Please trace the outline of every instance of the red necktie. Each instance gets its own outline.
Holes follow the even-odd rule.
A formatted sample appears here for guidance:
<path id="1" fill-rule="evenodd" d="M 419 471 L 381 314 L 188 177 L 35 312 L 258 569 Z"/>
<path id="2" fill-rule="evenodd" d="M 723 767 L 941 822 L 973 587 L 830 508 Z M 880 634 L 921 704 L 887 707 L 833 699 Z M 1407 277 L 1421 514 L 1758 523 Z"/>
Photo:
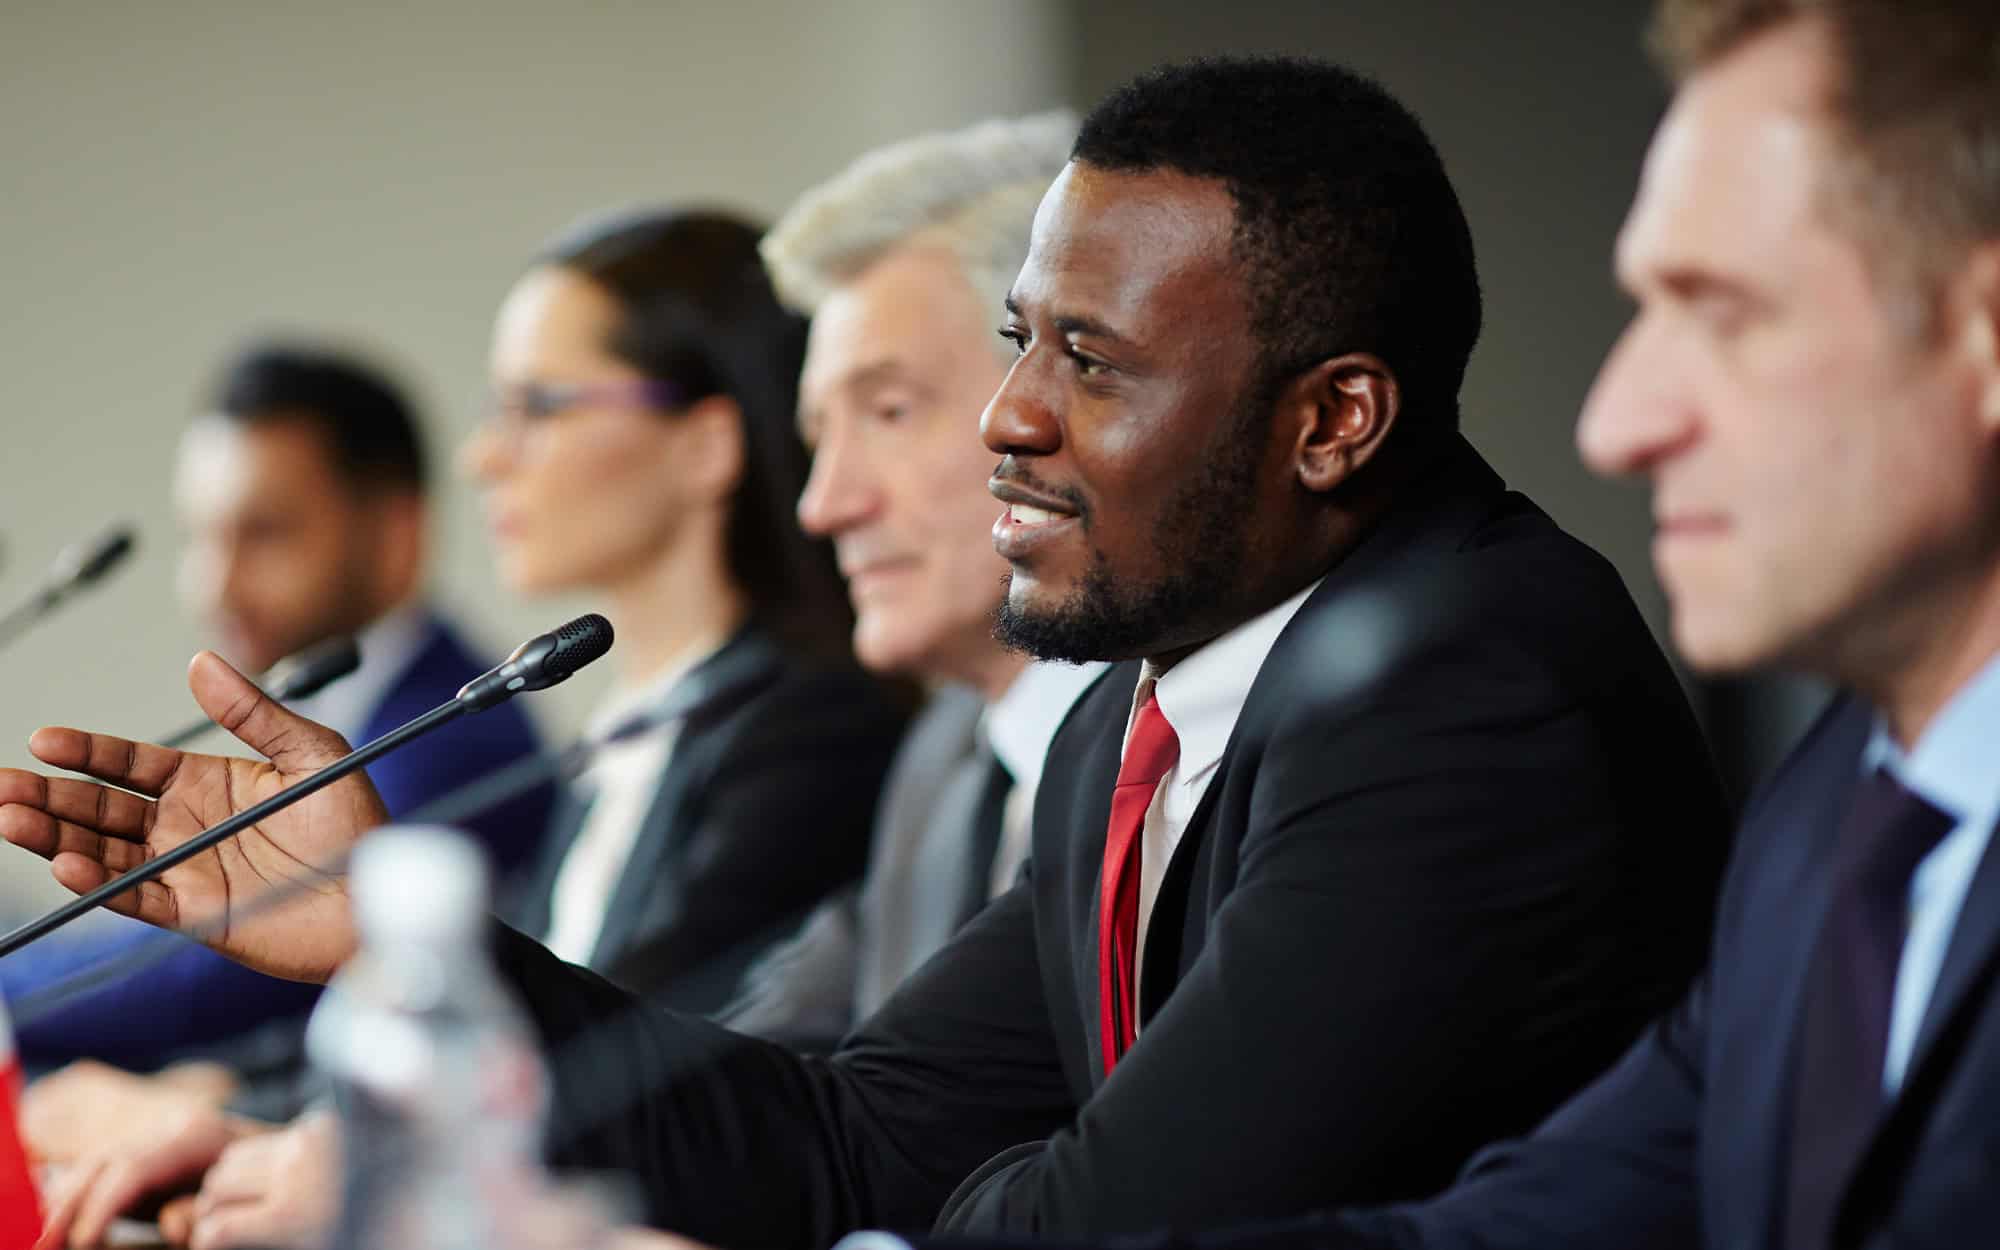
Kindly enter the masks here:
<path id="1" fill-rule="evenodd" d="M 1135 968 L 1142 830 L 1159 782 L 1178 760 L 1178 737 L 1161 712 L 1156 699 L 1150 693 L 1138 709 L 1127 744 L 1112 799 L 1100 885 L 1099 977 L 1100 1028 L 1106 1077 L 1136 1037 Z"/>

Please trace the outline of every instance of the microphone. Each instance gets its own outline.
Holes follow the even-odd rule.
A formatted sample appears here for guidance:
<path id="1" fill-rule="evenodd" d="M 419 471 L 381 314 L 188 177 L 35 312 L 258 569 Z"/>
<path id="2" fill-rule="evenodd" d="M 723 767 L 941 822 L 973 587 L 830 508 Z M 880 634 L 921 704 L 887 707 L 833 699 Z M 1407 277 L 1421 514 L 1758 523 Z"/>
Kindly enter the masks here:
<path id="1" fill-rule="evenodd" d="M 518 646 L 500 665 L 463 686 L 455 697 L 471 711 L 482 711 L 520 692 L 542 690 L 568 679 L 576 669 L 602 656 L 612 644 L 612 627 L 605 617 L 592 613 L 575 619 L 550 632 L 539 635 Z"/>
<path id="2" fill-rule="evenodd" d="M 130 523 L 115 522 L 98 533 L 64 548 L 52 562 L 39 585 L 22 600 L 0 616 L 0 645 L 11 641 L 52 611 L 75 591 L 99 580 L 129 555 L 135 544 L 135 532 Z"/>
<path id="3" fill-rule="evenodd" d="M 612 626 L 602 615 L 588 614 L 523 644 L 499 666 L 469 683 L 452 699 L 372 741 L 258 803 L 108 881 L 101 886 L 0 937 L 0 957 L 6 956 L 118 895 L 161 874 L 457 717 L 487 709 L 521 692 L 549 688 L 609 651 L 613 638 Z"/>
<path id="4" fill-rule="evenodd" d="M 272 679 L 266 694 L 276 702 L 286 703 L 312 695 L 333 682 L 352 674 L 360 664 L 360 653 L 356 641 L 350 637 L 336 637 L 306 648 L 282 661 L 266 675 Z M 157 740 L 157 745 L 178 748 L 214 727 L 214 723 L 204 716 Z"/>

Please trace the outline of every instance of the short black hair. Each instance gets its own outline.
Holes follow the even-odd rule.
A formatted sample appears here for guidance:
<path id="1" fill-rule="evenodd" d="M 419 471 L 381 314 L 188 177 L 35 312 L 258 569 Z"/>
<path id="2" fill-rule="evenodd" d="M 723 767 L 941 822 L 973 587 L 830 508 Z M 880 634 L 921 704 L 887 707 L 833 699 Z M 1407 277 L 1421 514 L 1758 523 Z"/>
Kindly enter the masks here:
<path id="1" fill-rule="evenodd" d="M 260 340 L 241 349 L 225 366 L 210 396 L 207 411 L 243 425 L 285 420 L 303 422 L 321 432 L 336 470 L 350 486 L 360 491 L 387 489 L 423 492 L 427 473 L 426 456 L 415 412 L 401 387 L 382 370 L 353 356 L 330 349 L 299 343 Z"/>
<path id="2" fill-rule="evenodd" d="M 1245 271 L 1255 339 L 1260 346 L 1260 398 L 1269 400 L 1286 380 L 1322 360 L 1354 351 L 1378 354 L 1396 375 L 1407 415 L 1457 423 L 1457 393 L 1481 324 L 1481 301 L 1470 231 L 1443 162 L 1414 114 L 1371 79 L 1332 63 L 1292 57 L 1215 57 L 1179 62 L 1154 69 L 1110 93 L 1084 120 L 1071 159 L 1111 171 L 1169 170 L 1224 182 L 1236 207 L 1234 251 Z"/>

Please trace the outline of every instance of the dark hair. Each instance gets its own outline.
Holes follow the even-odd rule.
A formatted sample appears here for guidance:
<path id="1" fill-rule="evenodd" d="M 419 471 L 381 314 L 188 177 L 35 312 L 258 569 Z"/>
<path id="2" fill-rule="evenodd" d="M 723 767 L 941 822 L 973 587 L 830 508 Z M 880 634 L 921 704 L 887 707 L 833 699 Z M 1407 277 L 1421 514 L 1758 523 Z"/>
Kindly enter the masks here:
<path id="1" fill-rule="evenodd" d="M 2000 237 L 2000 5 L 1993 0 L 1660 0 L 1651 25 L 1652 48 L 1677 83 L 1725 56 L 1750 39 L 1783 24 L 1806 19 L 1826 23 L 1837 75 L 1829 105 L 1848 160 L 1836 168 L 1829 189 L 1836 221 L 1857 233 L 1882 275 L 1924 299 L 1927 322 L 1941 281 L 1973 244 Z"/>
<path id="2" fill-rule="evenodd" d="M 1111 171 L 1171 170 L 1224 183 L 1236 205 L 1234 252 L 1243 269 L 1260 356 L 1260 399 L 1269 400 L 1283 382 L 1319 361 L 1353 351 L 1378 354 L 1397 377 L 1407 414 L 1456 426 L 1458 389 L 1481 324 L 1481 302 L 1470 231 L 1440 158 L 1414 115 L 1376 83 L 1339 66 L 1304 58 L 1200 58 L 1156 68 L 1112 92 L 1084 119 L 1072 159 Z"/>
<path id="3" fill-rule="evenodd" d="M 208 411 L 242 424 L 298 420 L 320 431 L 339 474 L 356 490 L 395 489 L 422 493 L 426 478 L 426 457 L 414 412 L 402 389 L 386 373 L 356 358 L 324 348 L 274 341 L 260 341 L 242 348 L 225 366 L 207 404 Z"/>
<path id="4" fill-rule="evenodd" d="M 588 223 L 557 239 L 539 259 L 589 278 L 617 300 L 623 317 L 607 348 L 649 378 L 671 385 L 678 405 L 722 394 L 734 400 L 742 415 L 743 466 L 725 528 L 726 562 L 760 623 L 794 646 L 820 656 L 844 654 L 853 617 L 828 543 L 811 539 L 797 526 L 794 507 L 808 474 L 808 455 L 796 430 L 797 384 L 803 360 L 806 322 L 778 302 L 758 255 L 761 229 L 735 216 L 715 211 L 647 211 Z"/>

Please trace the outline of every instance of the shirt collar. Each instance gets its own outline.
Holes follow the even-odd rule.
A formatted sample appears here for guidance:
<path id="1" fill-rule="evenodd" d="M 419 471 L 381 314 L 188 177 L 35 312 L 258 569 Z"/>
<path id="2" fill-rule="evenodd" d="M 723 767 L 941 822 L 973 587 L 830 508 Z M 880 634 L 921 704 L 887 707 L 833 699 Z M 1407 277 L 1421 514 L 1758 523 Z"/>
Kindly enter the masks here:
<path id="1" fill-rule="evenodd" d="M 1210 641 L 1161 674 L 1149 660 L 1134 691 L 1133 716 L 1149 690 L 1158 700 L 1160 709 L 1179 742 L 1179 760 L 1175 777 L 1182 784 L 1193 783 L 1219 762 L 1253 682 L 1275 641 L 1320 583 L 1318 579 L 1287 600 Z"/>
<path id="2" fill-rule="evenodd" d="M 1886 767 L 1906 786 L 1959 821 L 1989 827 L 2000 820 L 2000 767 L 1995 767 L 1995 743 L 2000 741 L 2000 655 L 1995 655 L 1955 693 L 1926 728 L 1912 750 L 1904 752 L 1890 735 L 1885 722 L 1879 715 L 1863 758 L 1865 768 Z"/>
<path id="3" fill-rule="evenodd" d="M 987 741 L 1014 783 L 1033 791 L 1037 786 L 1050 742 L 1073 703 L 1107 666 L 1102 663 L 1070 664 L 1057 662 L 1034 662 L 1027 665 L 1001 695 L 987 706 L 982 722 Z"/>

